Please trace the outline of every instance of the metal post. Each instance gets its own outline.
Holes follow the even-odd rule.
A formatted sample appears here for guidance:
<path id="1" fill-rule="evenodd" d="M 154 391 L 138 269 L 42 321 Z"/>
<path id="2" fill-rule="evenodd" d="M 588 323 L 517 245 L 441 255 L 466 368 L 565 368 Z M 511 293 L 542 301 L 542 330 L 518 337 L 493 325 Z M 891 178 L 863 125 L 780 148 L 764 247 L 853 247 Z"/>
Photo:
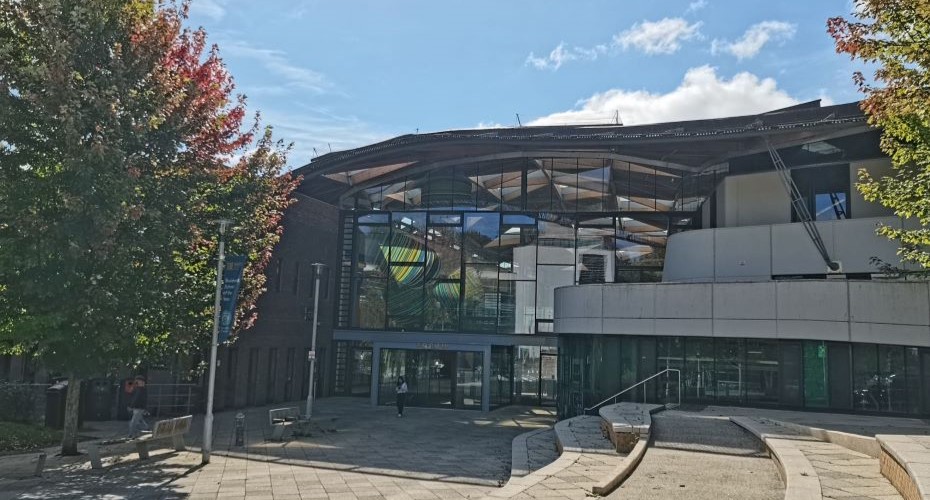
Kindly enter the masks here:
<path id="1" fill-rule="evenodd" d="M 212 338 L 210 348 L 210 358 L 209 367 L 208 390 L 204 423 L 202 454 L 202 464 L 209 464 L 212 444 L 213 422 L 213 405 L 216 368 L 218 334 L 220 315 L 222 279 L 225 257 L 225 232 L 231 221 L 223 219 L 217 221 L 219 225 L 219 246 L 213 324 Z"/>
<path id="2" fill-rule="evenodd" d="M 318 320 L 319 297 L 320 289 L 320 278 L 325 264 L 319 263 L 312 264 L 314 271 L 315 278 L 314 291 L 314 306 L 312 318 L 311 354 L 308 392 L 306 404 L 306 417 L 309 421 L 312 415 L 312 411 L 314 395 L 314 382 L 316 354 L 316 343 Z"/>

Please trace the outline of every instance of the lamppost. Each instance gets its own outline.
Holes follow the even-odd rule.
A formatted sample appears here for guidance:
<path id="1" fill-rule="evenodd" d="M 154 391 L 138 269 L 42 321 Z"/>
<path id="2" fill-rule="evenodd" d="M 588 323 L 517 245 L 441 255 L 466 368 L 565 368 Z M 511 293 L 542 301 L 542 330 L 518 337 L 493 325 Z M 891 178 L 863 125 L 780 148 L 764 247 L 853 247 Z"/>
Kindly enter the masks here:
<path id="1" fill-rule="evenodd" d="M 214 389 L 216 372 L 217 345 L 221 308 L 221 293 L 225 260 L 225 237 L 226 229 L 233 222 L 224 218 L 213 222 L 219 223 L 219 243 L 215 298 L 212 338 L 210 348 L 210 356 L 207 403 L 204 421 L 202 456 L 202 464 L 209 464 L 212 444 L 213 410 Z"/>
<path id="2" fill-rule="evenodd" d="M 320 263 L 312 263 L 315 278 L 314 291 L 314 304 L 312 318 L 312 322 L 311 347 L 309 355 L 310 367 L 308 393 L 306 403 L 306 419 L 309 420 L 312 415 L 312 411 L 314 395 L 314 385 L 316 352 L 316 340 L 317 336 L 320 283 L 322 273 L 327 265 Z"/>

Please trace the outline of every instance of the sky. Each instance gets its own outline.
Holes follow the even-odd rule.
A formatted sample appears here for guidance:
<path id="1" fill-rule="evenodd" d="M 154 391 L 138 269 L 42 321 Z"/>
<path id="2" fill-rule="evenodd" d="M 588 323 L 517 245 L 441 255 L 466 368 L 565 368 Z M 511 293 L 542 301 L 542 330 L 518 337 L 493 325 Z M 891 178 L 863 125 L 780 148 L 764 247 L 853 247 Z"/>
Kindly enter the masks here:
<path id="1" fill-rule="evenodd" d="M 466 1 L 407 0 L 192 0 L 189 27 L 203 27 L 226 63 L 251 112 L 260 111 L 264 123 L 274 126 L 276 137 L 295 144 L 287 165 L 300 168 L 317 155 L 366 145 L 400 135 L 456 129 L 518 126 L 523 125 L 622 123 L 627 125 L 758 113 L 820 98 L 824 104 L 851 102 L 860 99 L 850 75 L 861 66 L 836 52 L 825 28 L 828 17 L 852 13 L 851 0 L 656 0 L 649 2 L 626 0 L 472 0 Z"/>

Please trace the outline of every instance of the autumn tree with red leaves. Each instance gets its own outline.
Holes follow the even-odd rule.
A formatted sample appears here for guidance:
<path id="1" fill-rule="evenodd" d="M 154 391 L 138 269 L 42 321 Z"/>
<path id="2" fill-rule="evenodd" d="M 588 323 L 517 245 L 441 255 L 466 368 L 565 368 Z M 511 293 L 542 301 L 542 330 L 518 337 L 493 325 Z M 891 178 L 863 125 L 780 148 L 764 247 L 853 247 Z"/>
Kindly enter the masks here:
<path id="1" fill-rule="evenodd" d="M 209 344 L 215 273 L 216 226 L 209 221 L 225 217 L 237 221 L 229 236 L 230 252 L 249 256 L 238 311 L 238 330 L 246 329 L 255 320 L 255 304 L 264 287 L 263 272 L 281 232 L 280 220 L 298 180 L 282 174 L 288 149 L 256 124 L 244 129 L 245 101 L 234 95 L 234 84 L 215 47 L 207 47 L 205 31 L 185 29 L 186 6 L 149 0 L 60 0 L 44 2 L 0 2 L 0 350 L 34 357 L 50 370 L 70 379 L 62 453 L 75 454 L 79 386 L 83 378 L 199 353 Z"/>
<path id="2" fill-rule="evenodd" d="M 853 75 L 854 81 L 865 97 L 861 105 L 871 124 L 882 128 L 881 148 L 892 158 L 895 174 L 877 179 L 860 170 L 858 188 L 867 201 L 876 201 L 894 210 L 896 215 L 917 220 L 921 226 L 917 228 L 881 226 L 877 232 L 900 243 L 899 254 L 903 261 L 915 262 L 926 268 L 930 268 L 930 176 L 930 0 L 857 0 L 852 20 L 841 17 L 831 18 L 827 24 L 828 33 L 834 38 L 837 52 L 848 54 L 851 58 L 877 66 L 871 81 L 859 71 Z"/>

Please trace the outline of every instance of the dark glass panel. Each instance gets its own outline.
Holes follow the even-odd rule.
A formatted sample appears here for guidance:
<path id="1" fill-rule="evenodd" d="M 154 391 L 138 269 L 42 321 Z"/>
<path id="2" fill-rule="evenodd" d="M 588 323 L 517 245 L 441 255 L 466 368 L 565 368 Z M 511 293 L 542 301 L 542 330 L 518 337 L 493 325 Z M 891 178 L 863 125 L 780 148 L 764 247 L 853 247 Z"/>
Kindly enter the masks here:
<path id="1" fill-rule="evenodd" d="M 510 281 L 500 280 L 499 285 L 499 315 L 498 332 L 505 333 L 532 334 L 535 322 L 535 303 L 536 283 L 532 281 Z"/>
<path id="2" fill-rule="evenodd" d="M 525 206 L 527 210 L 537 210 L 545 212 L 552 210 L 560 210 L 559 196 L 556 192 L 551 181 L 553 164 L 551 159 L 529 159 L 527 165 L 527 172 L 526 179 L 527 189 Z"/>
<path id="3" fill-rule="evenodd" d="M 557 349 L 552 347 L 542 347 L 540 350 L 540 389 L 539 393 L 541 405 L 554 405 L 557 400 L 557 374 L 558 356 Z"/>
<path id="4" fill-rule="evenodd" d="M 878 349 L 878 355 L 880 374 L 880 383 L 884 392 L 884 400 L 881 406 L 881 411 L 900 413 L 907 412 L 907 398 L 905 368 L 905 354 L 903 346 L 898 346 L 879 344 Z"/>
<path id="5" fill-rule="evenodd" d="M 497 277 L 498 269 L 496 265 L 485 264 L 467 265 L 464 283 L 464 300 L 462 318 L 462 326 L 464 330 L 475 332 L 496 332 L 498 311 L 498 281 Z"/>
<path id="6" fill-rule="evenodd" d="M 424 310 L 424 283 L 419 280 L 408 281 L 405 277 L 420 275 L 422 265 L 414 264 L 391 265 L 391 273 L 398 279 L 389 281 L 387 297 L 388 321 L 387 329 L 406 331 L 415 331 L 423 328 Z"/>
<path id="7" fill-rule="evenodd" d="M 372 213 L 358 216 L 357 223 L 360 224 L 388 224 L 390 221 L 390 214 L 381 212 L 379 213 Z"/>
<path id="8" fill-rule="evenodd" d="M 746 359 L 747 363 L 746 376 L 744 381 L 745 393 L 748 402 L 758 404 L 774 404 L 779 402 L 779 382 L 778 343 L 774 340 L 746 339 Z"/>
<path id="9" fill-rule="evenodd" d="M 490 404 L 492 408 L 508 405 L 512 403 L 512 399 L 514 380 L 514 364 L 512 358 L 513 348 L 506 346 L 491 346 L 491 353 L 490 396 Z"/>
<path id="10" fill-rule="evenodd" d="M 461 289 L 461 282 L 457 280 L 436 280 L 428 283 L 425 292 L 424 315 L 424 328 L 428 331 L 459 331 L 459 316 Z"/>
<path id="11" fill-rule="evenodd" d="M 673 373 L 668 373 L 660 378 L 659 396 L 661 401 L 668 403 L 677 403 L 681 394 L 679 394 L 679 386 L 684 387 L 684 350 L 682 337 L 659 337 L 657 340 L 657 370 L 672 369 L 677 369 L 681 371 L 677 374 Z"/>
<path id="12" fill-rule="evenodd" d="M 386 318 L 386 300 L 387 280 L 381 279 L 357 279 L 355 283 L 356 298 L 353 319 L 353 326 L 358 328 L 371 329 L 384 329 Z"/>
<path id="13" fill-rule="evenodd" d="M 657 373 L 657 350 L 656 339 L 653 337 L 639 337 L 637 340 L 637 382 L 652 376 Z M 659 380 L 653 379 L 639 388 L 638 401 L 644 393 L 646 397 L 645 402 L 656 403 L 658 395 Z"/>
<path id="14" fill-rule="evenodd" d="M 500 280 L 533 280 L 536 276 L 537 232 L 535 218 L 527 215 L 504 215 L 500 234 L 499 258 Z"/>
<path id="15" fill-rule="evenodd" d="M 851 366 L 851 361 L 850 344 L 843 342 L 827 342 L 828 361 L 827 363 L 829 374 L 830 407 L 836 409 L 852 409 Z"/>
<path id="16" fill-rule="evenodd" d="M 390 227 L 385 225 L 359 225 L 356 229 L 356 235 L 354 247 L 356 254 L 356 275 L 360 277 L 374 277 L 387 278 L 387 268 L 386 264 L 390 246 Z"/>
<path id="17" fill-rule="evenodd" d="M 580 161 L 576 158 L 555 158 L 551 160 L 550 179 L 553 185 L 553 210 L 566 211 L 572 212 L 577 210 L 578 188 L 578 163 Z"/>
<path id="18" fill-rule="evenodd" d="M 517 346 L 515 349 L 515 357 L 513 365 L 514 373 L 514 398 L 513 402 L 516 404 L 535 405 L 539 403 L 540 367 L 540 348 L 536 346 Z"/>
<path id="19" fill-rule="evenodd" d="M 477 210 L 500 210 L 502 203 L 501 197 L 503 192 L 502 185 L 502 164 L 499 162 L 487 162 L 478 164 L 477 169 L 477 174 L 472 179 L 477 191 Z"/>
<path id="20" fill-rule="evenodd" d="M 920 359 L 921 373 L 920 377 L 921 383 L 921 388 L 920 392 L 921 396 L 921 412 L 926 415 L 930 413 L 930 349 L 926 348 L 920 348 Z"/>
<path id="21" fill-rule="evenodd" d="M 685 371 L 683 375 L 683 399 L 695 401 L 704 401 L 713 400 L 715 392 L 714 369 L 714 350 L 713 339 L 709 338 L 690 337 L 685 339 Z"/>
<path id="22" fill-rule="evenodd" d="M 497 265 L 499 261 L 500 239 L 500 213 L 471 213 L 464 216 L 463 242 L 465 261 L 469 263 L 487 263 Z"/>
<path id="23" fill-rule="evenodd" d="M 743 380 L 745 367 L 744 350 L 744 340 L 735 338 L 719 338 L 715 340 L 716 394 L 717 400 L 723 402 L 741 402 L 743 393 Z"/>
<path id="24" fill-rule="evenodd" d="M 877 346 L 873 344 L 854 343 L 853 348 L 853 373 L 854 407 L 859 410 L 882 411 L 884 397 L 882 385 L 878 369 Z"/>
<path id="25" fill-rule="evenodd" d="M 927 387 L 922 387 L 921 380 L 920 351 L 917 347 L 907 347 L 904 351 L 906 375 L 907 400 L 906 411 L 913 414 L 920 413 L 922 393 L 930 389 Z"/>
<path id="26" fill-rule="evenodd" d="M 483 356 L 482 352 L 457 352 L 455 361 L 456 365 L 455 394 L 454 408 L 481 409 L 482 405 Z"/>
<path id="27" fill-rule="evenodd" d="M 786 342 L 780 342 L 779 346 L 780 350 L 779 355 L 779 379 L 781 382 L 779 400 L 780 404 L 787 406 L 794 406 L 799 407 L 803 405 L 802 388 L 802 346 L 800 342 L 790 341 Z"/>
<path id="28" fill-rule="evenodd" d="M 578 162 L 577 185 L 578 192 L 577 197 L 577 211 L 584 211 L 599 212 L 606 210 L 608 206 L 607 201 L 608 196 L 611 170 L 606 160 L 600 159 L 580 159 Z"/>
<path id="29" fill-rule="evenodd" d="M 828 389 L 828 360 L 826 343 L 822 341 L 804 341 L 803 346 L 804 399 L 805 406 L 811 408 L 821 408 L 829 406 Z"/>

